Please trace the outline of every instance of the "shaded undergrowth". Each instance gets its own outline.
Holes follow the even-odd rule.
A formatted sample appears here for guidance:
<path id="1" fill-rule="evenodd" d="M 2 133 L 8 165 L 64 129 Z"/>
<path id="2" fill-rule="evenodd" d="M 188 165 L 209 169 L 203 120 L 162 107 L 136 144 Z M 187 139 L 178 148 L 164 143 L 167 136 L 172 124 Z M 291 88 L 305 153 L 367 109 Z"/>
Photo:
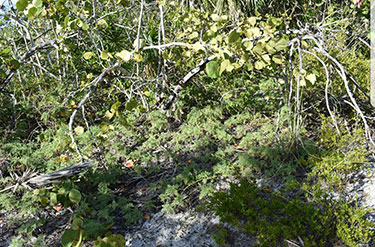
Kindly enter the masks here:
<path id="1" fill-rule="evenodd" d="M 307 246 L 330 246 L 335 243 L 345 243 L 350 246 L 368 242 L 372 235 L 369 229 L 371 225 L 364 217 L 366 213 L 351 202 L 332 200 L 329 193 L 343 187 L 349 173 L 361 168 L 366 151 L 361 145 L 360 132 L 352 149 L 337 153 L 338 147 L 344 148 L 345 139 L 336 138 L 328 122 L 323 124 L 320 140 L 308 138 L 304 129 L 300 130 L 300 140 L 305 145 L 297 145 L 287 122 L 287 115 L 283 110 L 276 132 L 276 116 L 267 116 L 249 112 L 229 115 L 221 108 L 206 107 L 202 109 L 193 108 L 182 123 L 173 122 L 161 111 L 152 111 L 146 119 L 134 117 L 127 126 L 117 125 L 103 125 L 91 128 L 97 137 L 100 149 L 95 147 L 88 132 L 79 136 L 78 141 L 86 153 L 100 161 L 93 169 L 80 176 L 55 185 L 51 188 L 28 192 L 21 186 L 13 193 L 3 193 L 0 200 L 2 212 L 11 212 L 15 221 L 8 221 L 7 227 L 14 230 L 13 246 L 25 245 L 36 246 L 51 245 L 52 241 L 46 233 L 56 230 L 49 224 L 57 215 L 69 213 L 70 230 L 63 235 L 73 243 L 96 241 L 103 242 L 105 238 L 121 242 L 116 233 L 124 234 L 128 226 L 141 223 L 160 210 L 170 213 L 195 207 L 215 209 L 224 222 L 231 222 L 250 234 L 257 236 L 259 243 L 270 246 L 285 245 L 290 242 Z M 45 172 L 76 162 L 64 149 L 73 147 L 67 138 L 62 137 L 66 127 L 62 126 L 56 134 L 46 131 L 39 135 L 40 144 L 22 146 L 9 144 L 6 149 L 9 167 L 7 174 L 21 173 L 31 166 L 35 169 L 48 160 Z M 217 242 L 225 244 L 226 235 L 224 230 L 218 233 Z M 11 183 L 5 172 L 1 182 L 3 187 Z M 333 177 L 330 164 L 341 164 Z M 83 198 L 71 196 L 71 191 L 78 191 Z M 27 219 L 26 224 L 22 227 L 14 223 Z M 33 243 L 26 241 L 31 235 L 38 239 Z"/>

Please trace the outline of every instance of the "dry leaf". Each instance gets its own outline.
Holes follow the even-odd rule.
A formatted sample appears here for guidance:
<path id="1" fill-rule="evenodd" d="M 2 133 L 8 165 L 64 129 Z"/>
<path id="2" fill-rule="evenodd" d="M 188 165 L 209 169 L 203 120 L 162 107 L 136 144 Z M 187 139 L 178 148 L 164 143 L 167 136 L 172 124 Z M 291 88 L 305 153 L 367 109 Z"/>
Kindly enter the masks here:
<path id="1" fill-rule="evenodd" d="M 149 215 L 145 215 L 144 217 L 146 220 L 150 220 L 151 217 Z"/>
<path id="2" fill-rule="evenodd" d="M 63 207 L 61 203 L 58 204 L 53 206 L 53 207 L 56 211 L 60 211 Z"/>
<path id="3" fill-rule="evenodd" d="M 125 164 L 124 166 L 128 168 L 132 168 L 134 166 L 134 162 L 132 160 L 128 160 Z"/>

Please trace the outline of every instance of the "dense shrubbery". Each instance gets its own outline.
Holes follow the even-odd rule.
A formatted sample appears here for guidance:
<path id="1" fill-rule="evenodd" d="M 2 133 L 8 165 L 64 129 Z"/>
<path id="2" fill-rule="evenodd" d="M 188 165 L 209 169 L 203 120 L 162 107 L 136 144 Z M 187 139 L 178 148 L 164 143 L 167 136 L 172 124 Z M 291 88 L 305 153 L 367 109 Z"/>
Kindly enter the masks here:
<path id="1" fill-rule="evenodd" d="M 359 9 L 345 1 L 319 2 L 312 8 L 307 1 L 285 1 L 281 4 L 276 1 L 229 1 L 195 1 L 194 6 L 186 6 L 180 1 L 81 1 L 19 0 L 14 8 L 2 8 L 0 50 L 0 131 L 2 146 L 0 153 L 0 211 L 7 214 L 8 228 L 17 228 L 11 246 L 31 245 L 42 246 L 50 241 L 42 231 L 49 222 L 46 213 L 53 214 L 61 210 L 72 215 L 69 229 L 59 235 L 64 246 L 80 245 L 85 241 L 95 241 L 95 246 L 122 246 L 125 240 L 113 231 L 112 226 L 136 224 L 156 210 L 171 212 L 194 206 L 205 199 L 222 218 L 257 236 L 260 243 L 269 245 L 284 244 L 288 241 L 303 241 L 306 247 L 329 245 L 339 240 L 350 246 L 367 243 L 373 236 L 363 210 L 350 202 L 331 200 L 330 195 L 343 189 L 350 174 L 362 168 L 367 155 L 373 151 L 369 137 L 372 133 L 373 119 L 364 116 L 372 110 L 368 107 L 369 81 L 369 49 L 364 45 L 369 29 L 369 0 Z M 30 188 L 26 181 L 35 172 L 42 173 L 54 171 L 89 158 L 96 163 L 86 172 L 45 188 Z M 217 192 L 217 183 L 231 181 L 230 193 Z M 38 236 L 34 244 L 27 241 L 31 235 Z M 292 227 L 286 221 L 295 223 Z"/>

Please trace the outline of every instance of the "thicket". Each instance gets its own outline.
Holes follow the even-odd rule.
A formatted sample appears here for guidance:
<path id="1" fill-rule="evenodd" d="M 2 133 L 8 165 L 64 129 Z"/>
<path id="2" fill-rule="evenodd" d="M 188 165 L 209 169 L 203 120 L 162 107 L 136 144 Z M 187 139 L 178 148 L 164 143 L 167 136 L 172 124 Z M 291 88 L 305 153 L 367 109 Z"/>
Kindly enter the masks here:
<path id="1" fill-rule="evenodd" d="M 52 242 L 46 231 L 57 218 L 70 226 L 68 230 L 57 233 L 63 246 L 79 246 L 90 241 L 96 246 L 124 246 L 125 240 L 121 234 L 129 224 L 139 224 L 157 210 L 173 212 L 199 205 L 215 210 L 222 219 L 257 237 L 260 245 L 277 246 L 292 244 L 303 246 L 332 246 L 336 244 L 351 246 L 372 245 L 374 224 L 366 217 L 368 212 L 360 207 L 354 198 L 345 198 L 345 189 L 352 175 L 368 166 L 373 150 L 373 111 L 369 103 L 369 18 L 370 0 L 356 5 L 348 1 L 225 1 L 137 1 L 19 0 L 14 6 L 10 3 L 1 7 L 0 32 L 0 133 L 2 145 L 0 152 L 0 209 L 7 222 L 6 229 L 16 229 L 10 246 L 50 246 Z M 35 176 L 69 167 L 68 169 L 43 181 Z M 226 232 L 224 228 L 215 235 L 219 243 L 225 244 Z M 82 163 L 85 168 L 68 170 L 75 163 Z M 227 183 L 230 189 L 223 191 L 219 185 Z"/>

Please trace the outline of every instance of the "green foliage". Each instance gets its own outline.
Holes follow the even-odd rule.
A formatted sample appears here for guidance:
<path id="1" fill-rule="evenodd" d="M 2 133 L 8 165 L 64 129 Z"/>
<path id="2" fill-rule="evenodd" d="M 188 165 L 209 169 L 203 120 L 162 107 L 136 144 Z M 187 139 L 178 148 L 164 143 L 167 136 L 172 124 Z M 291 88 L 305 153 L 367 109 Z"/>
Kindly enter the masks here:
<path id="1" fill-rule="evenodd" d="M 298 187 L 302 177 L 307 179 L 305 186 L 319 190 L 326 184 L 330 190 L 343 190 L 349 174 L 361 168 L 367 154 L 360 125 L 348 133 L 342 128 L 344 121 L 338 121 L 342 135 L 337 135 L 327 119 L 315 111 L 328 115 L 324 102 L 326 83 L 325 70 L 318 58 L 306 52 L 316 51 L 314 42 L 291 30 L 306 26 L 307 33 L 318 35 L 327 46 L 327 52 L 342 63 L 348 75 L 352 75 L 361 90 L 353 90 L 360 106 L 368 110 L 369 72 L 369 51 L 363 42 L 368 36 L 369 0 L 360 10 L 343 1 L 294 1 L 243 0 L 160 1 L 156 4 L 147 4 L 140 23 L 140 6 L 138 1 L 86 1 L 18 0 L 14 10 L 3 8 L 0 23 L 0 133 L 2 145 L 0 152 L 0 189 L 18 184 L 12 194 L 10 189 L 0 195 L 1 212 L 14 211 L 12 222 L 15 228 L 26 219 L 58 205 L 73 211 L 75 217 L 61 238 L 63 246 L 79 246 L 85 241 L 95 241 L 95 246 L 124 246 L 124 238 L 109 232 L 112 224 L 133 225 L 141 220 L 145 209 L 161 209 L 170 212 L 192 206 L 212 195 L 218 181 L 260 177 L 267 182 L 278 181 L 285 186 Z M 260 226 L 247 225 L 245 230 L 255 234 L 267 244 L 274 244 L 284 238 L 296 240 L 298 226 L 307 244 L 318 245 L 328 241 L 329 236 L 336 236 L 351 245 L 371 237 L 364 229 L 370 225 L 363 219 L 365 212 L 342 203 L 335 209 L 316 192 L 311 202 L 304 197 L 284 199 L 283 194 L 255 187 L 252 183 L 239 187 L 233 184 L 233 201 L 244 203 L 249 199 L 240 193 L 249 192 L 257 204 L 246 204 L 250 209 L 232 207 L 247 217 L 259 220 Z M 28 192 L 22 185 L 22 177 L 32 171 L 40 173 L 54 171 L 80 161 L 72 136 L 85 158 L 96 160 L 94 169 L 53 186 Z M 318 54 L 329 69 L 328 101 L 334 111 L 349 120 L 349 126 L 354 126 L 356 114 L 347 103 L 347 92 L 331 61 Z M 149 182 L 154 197 L 142 198 L 144 205 L 134 204 L 133 196 L 141 184 L 140 177 Z M 45 222 L 29 219 L 18 231 L 24 235 L 36 234 Z M 181 84 L 183 78 L 208 57 L 213 58 L 190 80 Z M 291 40 L 301 40 L 302 55 L 290 50 Z M 322 223 L 336 226 L 334 234 L 318 227 Z M 23 238 L 16 237 L 11 241 L 14 246 L 26 245 Z M 291 217 L 296 223 L 295 228 L 287 228 L 285 217 Z M 168 110 L 166 104 L 171 95 L 177 99 Z M 217 208 L 225 199 L 215 193 Z M 103 72 L 114 64 L 121 64 L 116 70 Z M 217 239 L 224 239 L 226 234 L 224 230 Z M 264 215 L 255 215 L 254 210 L 262 211 Z M 304 68 L 296 66 L 300 58 Z M 189 2 L 189 9 L 180 7 Z M 276 224 L 266 226 L 270 220 Z M 300 78 L 300 88 L 295 82 Z"/>
<path id="2" fill-rule="evenodd" d="M 283 197 L 284 193 L 276 192 L 272 188 L 260 187 L 255 181 L 242 180 L 240 184 L 231 184 L 229 193 L 219 192 L 214 193 L 210 198 L 210 205 L 218 214 L 223 222 L 229 222 L 239 227 L 249 234 L 256 236 L 259 241 L 259 245 L 276 246 L 276 245 L 287 246 L 286 240 L 298 242 L 302 240 L 305 246 L 332 246 L 336 237 L 340 238 L 347 244 L 351 246 L 360 246 L 360 243 L 367 243 L 375 234 L 369 229 L 375 225 L 365 218 L 366 211 L 360 208 L 354 209 L 347 203 L 331 201 L 327 195 L 320 199 L 309 201 L 306 197 L 290 198 Z M 221 232 L 222 237 L 217 238 L 222 242 L 225 238 Z"/>
<path id="3" fill-rule="evenodd" d="M 94 243 L 94 247 L 119 247 L 124 246 L 126 242 L 123 236 L 118 234 L 113 234 L 102 238 L 98 237 L 98 238 Z"/>
<path id="4" fill-rule="evenodd" d="M 307 165 L 311 167 L 311 177 L 314 182 L 314 178 L 323 182 L 328 186 L 330 190 L 342 190 L 348 182 L 348 180 L 353 172 L 363 169 L 363 165 L 367 162 L 366 157 L 369 153 L 366 147 L 366 144 L 364 138 L 364 132 L 361 128 L 353 129 L 351 134 L 344 128 L 340 128 L 341 134 L 338 134 L 335 128 L 330 125 L 329 119 L 323 117 L 320 140 L 321 151 L 320 151 L 319 156 L 311 156 L 306 162 Z"/>

